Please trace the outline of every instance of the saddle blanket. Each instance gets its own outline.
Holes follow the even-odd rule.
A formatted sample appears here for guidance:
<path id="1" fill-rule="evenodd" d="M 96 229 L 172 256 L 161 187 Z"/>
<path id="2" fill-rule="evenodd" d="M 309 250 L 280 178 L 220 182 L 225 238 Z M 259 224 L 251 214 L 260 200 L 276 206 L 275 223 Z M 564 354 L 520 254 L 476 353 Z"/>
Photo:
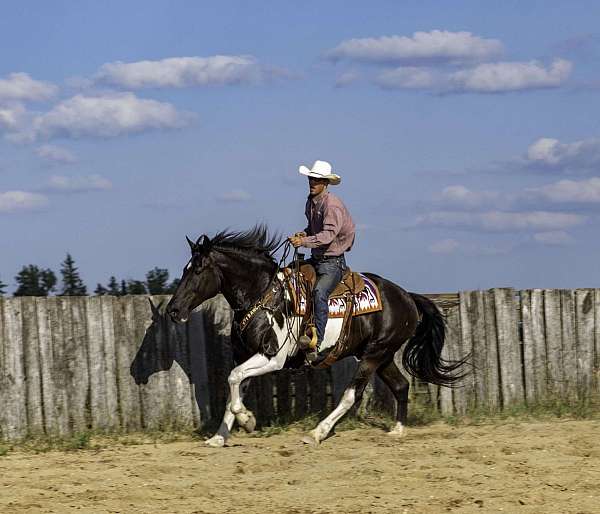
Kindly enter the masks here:
<path id="1" fill-rule="evenodd" d="M 360 275 L 364 282 L 365 286 L 360 292 L 354 295 L 354 303 L 353 316 L 369 313 L 382 310 L 382 304 L 379 290 L 376 284 L 369 278 L 361 273 Z M 304 287 L 298 286 L 295 274 L 290 274 L 287 279 L 288 290 L 291 297 L 295 315 L 304 316 L 306 309 L 306 296 Z M 345 295 L 329 296 L 329 318 L 343 318 L 347 308 L 347 301 Z"/>

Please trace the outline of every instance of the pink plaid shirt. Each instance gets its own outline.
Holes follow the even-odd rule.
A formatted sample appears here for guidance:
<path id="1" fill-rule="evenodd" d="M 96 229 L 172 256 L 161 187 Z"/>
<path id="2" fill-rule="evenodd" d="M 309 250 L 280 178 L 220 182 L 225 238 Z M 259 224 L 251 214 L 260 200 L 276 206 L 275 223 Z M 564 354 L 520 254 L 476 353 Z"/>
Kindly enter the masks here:
<path id="1" fill-rule="evenodd" d="M 301 239 L 301 246 L 311 248 L 312 257 L 333 256 L 338 256 L 351 249 L 355 238 L 355 225 L 348 210 L 340 199 L 326 190 L 315 197 L 308 197 L 306 204 L 305 213 L 308 221 L 308 225 L 305 230 L 308 236 Z"/>

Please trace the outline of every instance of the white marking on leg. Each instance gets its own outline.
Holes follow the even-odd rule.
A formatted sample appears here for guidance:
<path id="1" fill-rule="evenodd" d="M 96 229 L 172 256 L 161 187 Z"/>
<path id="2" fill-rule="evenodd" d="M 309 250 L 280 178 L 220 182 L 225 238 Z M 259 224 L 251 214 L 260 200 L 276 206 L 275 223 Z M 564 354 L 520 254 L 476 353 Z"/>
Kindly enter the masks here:
<path id="1" fill-rule="evenodd" d="M 225 445 L 231 434 L 230 433 L 234 423 L 235 419 L 235 415 L 231 411 L 230 407 L 231 403 L 228 399 L 226 406 L 224 415 L 220 426 L 216 434 L 214 435 L 205 442 L 206 445 L 214 447 L 222 447 Z"/>
<path id="2" fill-rule="evenodd" d="M 339 403 L 335 409 L 309 433 L 310 436 L 317 444 L 324 440 L 335 425 L 348 411 L 355 404 L 355 389 L 352 387 L 345 390 Z"/>
<path id="3" fill-rule="evenodd" d="M 271 359 L 262 354 L 256 354 L 246 361 L 232 370 L 228 378 L 230 387 L 231 411 L 236 415 L 244 411 L 240 395 L 240 384 L 247 378 L 258 376 L 282 369 L 287 359 L 290 349 L 293 345 L 290 337 L 286 337 L 285 341 L 276 354 Z M 243 423 L 243 419 L 240 419 L 239 422 Z"/>
<path id="4" fill-rule="evenodd" d="M 396 437 L 403 437 L 405 434 L 405 429 L 404 425 L 400 422 L 398 421 L 395 425 L 388 433 L 389 436 Z"/>

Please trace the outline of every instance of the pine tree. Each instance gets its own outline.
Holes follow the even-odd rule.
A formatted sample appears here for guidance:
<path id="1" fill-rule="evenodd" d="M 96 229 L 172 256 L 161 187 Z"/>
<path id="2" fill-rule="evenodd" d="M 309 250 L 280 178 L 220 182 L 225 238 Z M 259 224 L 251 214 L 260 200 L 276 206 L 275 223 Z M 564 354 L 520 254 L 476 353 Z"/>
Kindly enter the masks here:
<path id="1" fill-rule="evenodd" d="M 65 259 L 61 266 L 61 272 L 63 285 L 63 289 L 61 295 L 68 296 L 83 296 L 87 294 L 87 290 L 81 279 L 77 268 L 73 259 L 68 252 Z"/>
<path id="2" fill-rule="evenodd" d="M 155 267 L 146 274 L 146 286 L 148 291 L 150 295 L 167 294 L 169 274 L 168 270 Z"/>
<path id="3" fill-rule="evenodd" d="M 128 290 L 126 281 L 124 280 L 121 281 L 119 296 L 124 296 L 128 294 Z"/>
<path id="4" fill-rule="evenodd" d="M 120 296 L 121 294 L 118 283 L 115 277 L 111 276 L 108 283 L 107 288 L 108 293 L 107 294 L 114 296 Z"/>
<path id="5" fill-rule="evenodd" d="M 14 293 L 14 296 L 47 296 L 55 287 L 57 280 L 56 276 L 52 270 L 48 269 L 41 269 L 34 265 L 27 265 L 22 268 L 15 278 L 18 287 Z"/>
<path id="6" fill-rule="evenodd" d="M 0 280 L 0 296 L 3 296 L 5 293 L 6 284 L 3 283 L 1 279 Z"/>
<path id="7" fill-rule="evenodd" d="M 127 280 L 127 294 L 134 295 L 142 295 L 147 293 L 145 284 L 141 281 L 137 280 Z"/>
<path id="8" fill-rule="evenodd" d="M 108 290 L 103 286 L 99 283 L 98 283 L 94 292 L 94 293 L 96 296 L 100 296 L 108 294 Z"/>
<path id="9" fill-rule="evenodd" d="M 166 291 L 166 294 L 174 294 L 180 282 L 180 280 L 179 278 L 175 278 L 168 287 Z"/>

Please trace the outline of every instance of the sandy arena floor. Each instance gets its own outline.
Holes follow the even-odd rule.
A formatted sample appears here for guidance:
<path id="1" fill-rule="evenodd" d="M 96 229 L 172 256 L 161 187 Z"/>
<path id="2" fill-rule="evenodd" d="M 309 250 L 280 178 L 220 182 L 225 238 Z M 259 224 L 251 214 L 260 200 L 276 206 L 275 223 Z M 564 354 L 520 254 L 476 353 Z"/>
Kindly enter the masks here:
<path id="1" fill-rule="evenodd" d="M 11 513 L 219 513 L 232 512 L 255 513 L 441 513 L 445 512 L 570 513 L 600 513 L 600 421 L 552 421 L 453 427 L 442 424 L 410 429 L 404 439 L 392 439 L 376 428 L 350 430 L 337 433 L 316 449 L 299 443 L 301 432 L 289 432 L 269 437 L 236 436 L 229 447 L 222 449 L 206 448 L 198 441 L 125 446 L 114 443 L 104 449 L 36 454 L 12 452 L 0 459 L 0 513 Z"/>

